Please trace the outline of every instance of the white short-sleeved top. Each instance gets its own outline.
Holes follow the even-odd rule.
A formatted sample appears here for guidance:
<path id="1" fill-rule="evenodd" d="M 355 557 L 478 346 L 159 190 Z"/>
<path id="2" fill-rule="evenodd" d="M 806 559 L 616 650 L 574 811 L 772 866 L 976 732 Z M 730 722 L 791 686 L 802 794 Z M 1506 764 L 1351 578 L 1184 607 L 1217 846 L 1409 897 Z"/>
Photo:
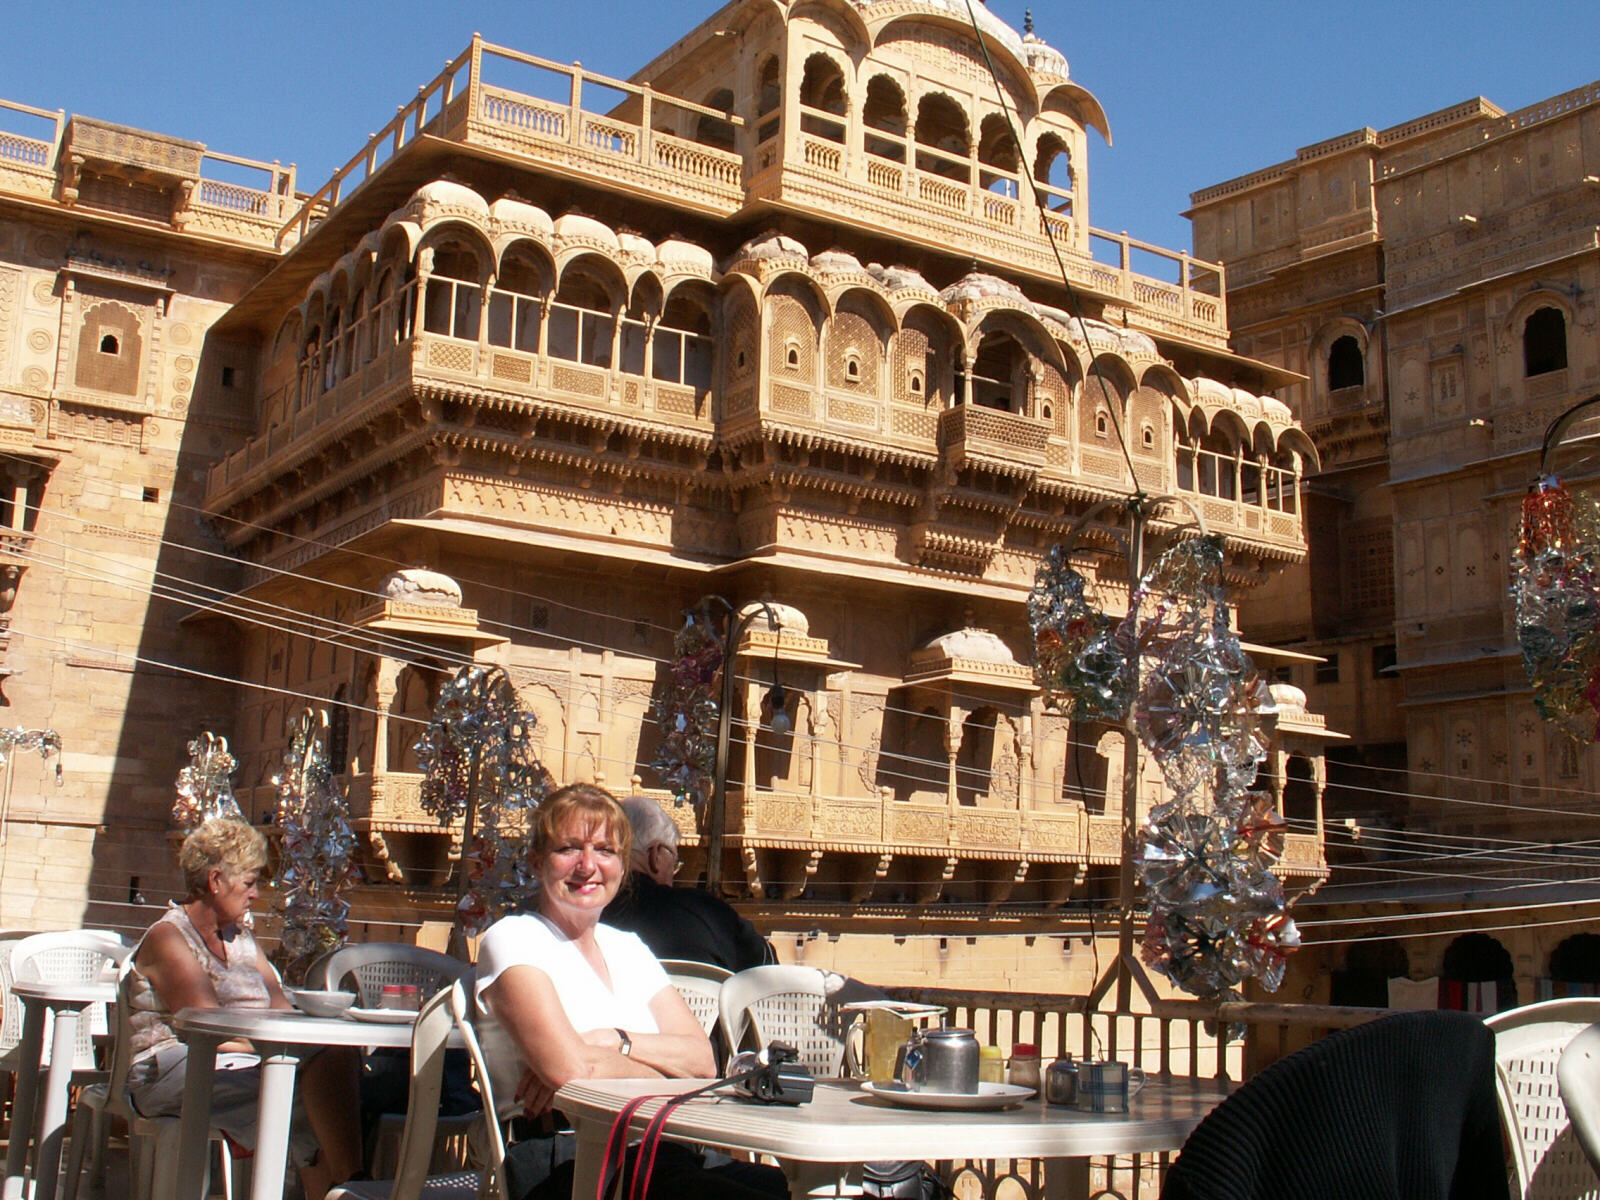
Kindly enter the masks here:
<path id="1" fill-rule="evenodd" d="M 670 983 L 660 963 L 637 936 L 602 924 L 596 926 L 596 939 L 612 980 L 608 988 L 570 939 L 539 914 L 521 913 L 503 918 L 485 933 L 478 946 L 475 989 L 483 1019 L 480 1024 L 497 1104 L 502 1110 L 509 1109 L 524 1068 L 518 1051 L 483 1000 L 484 994 L 506 970 L 516 966 L 532 966 L 549 977 L 567 1017 L 579 1034 L 596 1029 L 619 1028 L 634 1032 L 660 1032 L 649 1002 Z"/>

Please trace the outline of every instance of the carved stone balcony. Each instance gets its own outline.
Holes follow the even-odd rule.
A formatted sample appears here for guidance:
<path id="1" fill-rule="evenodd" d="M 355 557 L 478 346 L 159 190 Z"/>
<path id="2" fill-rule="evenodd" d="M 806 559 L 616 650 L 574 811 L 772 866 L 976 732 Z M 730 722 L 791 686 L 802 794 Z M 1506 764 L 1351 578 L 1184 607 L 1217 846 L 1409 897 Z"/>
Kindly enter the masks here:
<path id="1" fill-rule="evenodd" d="M 942 457 L 954 467 L 978 466 L 998 474 L 1029 477 L 1045 466 L 1051 426 L 1042 420 L 974 405 L 958 405 L 939 413 L 938 443 Z"/>

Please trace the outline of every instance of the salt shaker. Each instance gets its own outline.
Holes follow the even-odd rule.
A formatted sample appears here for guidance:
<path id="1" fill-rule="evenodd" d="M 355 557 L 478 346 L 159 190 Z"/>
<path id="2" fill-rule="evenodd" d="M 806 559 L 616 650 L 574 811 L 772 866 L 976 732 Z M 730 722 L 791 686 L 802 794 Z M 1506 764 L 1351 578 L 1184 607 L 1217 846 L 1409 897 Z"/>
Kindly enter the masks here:
<path id="1" fill-rule="evenodd" d="M 1036 1091 L 1041 1087 L 1040 1058 L 1037 1046 L 1030 1043 L 1018 1043 L 1013 1046 L 1008 1066 L 1008 1079 L 1012 1085 L 1028 1087 Z"/>
<path id="2" fill-rule="evenodd" d="M 980 1048 L 980 1064 L 979 1073 L 980 1083 L 993 1083 L 997 1084 L 1005 1082 L 1005 1063 L 1001 1048 L 995 1045 L 985 1045 Z"/>

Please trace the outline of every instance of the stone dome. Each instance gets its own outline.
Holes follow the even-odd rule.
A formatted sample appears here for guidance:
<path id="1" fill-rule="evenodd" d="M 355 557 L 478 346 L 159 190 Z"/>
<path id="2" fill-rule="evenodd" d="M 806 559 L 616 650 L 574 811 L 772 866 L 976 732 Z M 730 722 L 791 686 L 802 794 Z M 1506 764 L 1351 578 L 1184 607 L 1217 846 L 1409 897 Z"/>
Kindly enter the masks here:
<path id="1" fill-rule="evenodd" d="M 940 301 L 948 305 L 954 305 L 964 301 L 976 301 L 997 300 L 1033 315 L 1037 315 L 1037 309 L 1016 285 L 994 276 L 978 272 L 971 272 L 939 294 Z"/>
<path id="2" fill-rule="evenodd" d="M 915 291 L 932 296 L 937 296 L 937 290 L 917 271 L 911 268 L 899 265 L 885 267 L 877 263 L 871 263 L 865 269 L 868 275 L 874 279 L 889 292 Z"/>
<path id="3" fill-rule="evenodd" d="M 495 201 L 490 207 L 490 218 L 500 227 L 506 229 L 520 229 L 538 232 L 548 236 L 554 233 L 554 221 L 544 209 L 515 197 L 507 196 Z"/>
<path id="4" fill-rule="evenodd" d="M 714 273 L 714 257 L 708 249 L 681 238 L 670 237 L 656 246 L 656 260 L 662 267 L 675 272 L 687 272 L 708 277 Z"/>
<path id="5" fill-rule="evenodd" d="M 1265 416 L 1272 422 L 1282 424 L 1291 424 L 1294 420 L 1292 411 L 1286 404 L 1274 397 L 1264 395 L 1259 398 Z"/>
<path id="6" fill-rule="evenodd" d="M 948 658 L 957 658 L 999 665 L 1014 666 L 1018 665 L 1012 652 L 1002 639 L 989 630 L 968 626 L 934 638 L 922 648 L 927 651 L 935 651 Z"/>
<path id="7" fill-rule="evenodd" d="M 462 600 L 462 592 L 457 582 L 447 575 L 424 568 L 405 568 L 387 576 L 380 585 L 379 592 L 385 598 L 392 601 L 436 607 L 459 607 Z"/>
<path id="8" fill-rule="evenodd" d="M 757 614 L 747 628 L 769 630 L 780 629 L 784 632 L 801 637 L 809 637 L 809 622 L 805 614 L 795 607 L 771 601 L 750 603 L 741 607 L 737 612 L 740 618 L 752 613 Z M 770 616 L 763 613 L 763 609 L 769 609 L 778 618 L 775 626 Z"/>
<path id="9" fill-rule="evenodd" d="M 810 260 L 812 267 L 822 273 L 837 275 L 865 273 L 865 269 L 856 257 L 840 249 L 834 248 L 817 253 Z"/>
<path id="10" fill-rule="evenodd" d="M 1283 713 L 1305 713 L 1307 698 L 1303 690 L 1289 683 L 1276 682 L 1269 685 L 1269 692 L 1279 711 Z"/>
<path id="11" fill-rule="evenodd" d="M 770 231 L 745 243 L 734 255 L 735 260 L 753 259 L 759 261 L 781 259 L 791 259 L 806 262 L 809 256 L 805 246 L 797 240 L 774 231 Z"/>
<path id="12" fill-rule="evenodd" d="M 974 13 L 980 29 L 1008 48 L 1019 59 L 1023 58 L 1023 40 L 1016 30 L 996 15 L 983 3 L 975 4 L 970 13 L 965 0 L 919 0 L 919 6 L 927 10 L 943 12 L 958 19 L 962 24 L 970 26 Z M 904 0 L 850 0 L 857 8 L 868 15 L 875 6 L 891 4 L 904 8 Z"/>
<path id="13" fill-rule="evenodd" d="M 646 238 L 630 231 L 617 233 L 617 238 L 620 252 L 626 256 L 645 262 L 652 263 L 656 260 L 656 246 Z"/>
<path id="14" fill-rule="evenodd" d="M 556 219 L 553 224 L 553 234 L 558 241 L 596 243 L 614 251 L 621 248 L 616 233 L 608 226 L 596 219 L 579 214 L 567 213 Z"/>
<path id="15" fill-rule="evenodd" d="M 425 184 L 412 195 L 411 204 L 460 210 L 485 218 L 489 216 L 489 205 L 480 194 L 471 188 L 453 181 L 441 179 Z"/>

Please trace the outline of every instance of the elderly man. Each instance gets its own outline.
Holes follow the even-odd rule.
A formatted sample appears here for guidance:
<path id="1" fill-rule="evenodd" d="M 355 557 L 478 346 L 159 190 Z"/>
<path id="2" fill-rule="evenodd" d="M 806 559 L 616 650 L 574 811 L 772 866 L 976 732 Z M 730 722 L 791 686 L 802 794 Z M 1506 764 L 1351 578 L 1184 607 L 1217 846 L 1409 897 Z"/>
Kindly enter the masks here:
<path id="1" fill-rule="evenodd" d="M 700 889 L 672 887 L 678 864 L 678 830 L 674 821 L 656 802 L 645 796 L 633 795 L 620 800 L 633 831 L 632 871 L 624 888 L 604 912 L 603 923 L 638 935 L 658 958 L 687 960 L 714 964 L 734 972 L 776 961 L 771 947 L 747 920 L 721 899 Z"/>

